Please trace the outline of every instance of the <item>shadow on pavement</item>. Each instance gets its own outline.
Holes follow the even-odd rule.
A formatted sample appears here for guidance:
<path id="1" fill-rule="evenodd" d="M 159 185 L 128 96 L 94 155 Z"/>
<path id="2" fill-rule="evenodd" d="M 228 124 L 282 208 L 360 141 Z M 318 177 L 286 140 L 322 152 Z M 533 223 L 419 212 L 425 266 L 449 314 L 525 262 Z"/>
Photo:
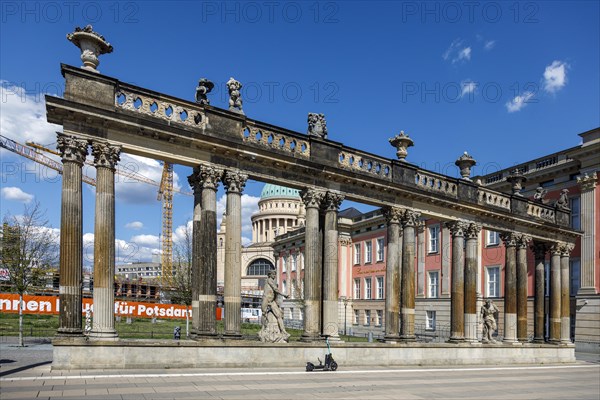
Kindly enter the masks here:
<path id="1" fill-rule="evenodd" d="M 0 377 L 23 371 L 44 365 L 51 364 L 52 361 L 43 361 L 45 362 L 40 362 L 19 367 L 6 371 L 0 372 Z M 7 360 L 7 361 L 11 362 L 15 362 L 12 360 Z M 4 360 L 0 360 L 1 361 L 6 361 Z"/>

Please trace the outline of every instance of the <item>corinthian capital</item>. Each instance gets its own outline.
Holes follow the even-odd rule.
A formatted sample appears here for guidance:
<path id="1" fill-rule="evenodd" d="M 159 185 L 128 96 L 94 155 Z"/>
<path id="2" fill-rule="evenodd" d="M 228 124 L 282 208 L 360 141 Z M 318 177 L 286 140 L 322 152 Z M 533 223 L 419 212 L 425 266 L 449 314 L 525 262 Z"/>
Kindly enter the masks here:
<path id="1" fill-rule="evenodd" d="M 518 248 L 522 249 L 526 249 L 531 241 L 532 240 L 531 236 L 524 234 L 516 234 L 516 244 Z"/>
<path id="2" fill-rule="evenodd" d="M 516 247 L 517 245 L 518 237 L 519 235 L 514 232 L 504 232 L 499 235 L 501 239 L 504 243 L 505 247 Z"/>
<path id="3" fill-rule="evenodd" d="M 598 173 L 594 172 L 590 175 L 586 172 L 584 176 L 581 176 L 577 178 L 577 182 L 580 186 L 582 192 L 593 190 L 597 185 L 597 174 Z"/>
<path id="4" fill-rule="evenodd" d="M 403 214 L 401 218 L 401 222 L 403 227 L 416 227 L 419 222 L 419 218 L 422 214 L 419 212 L 414 210 L 406 209 Z"/>
<path id="5" fill-rule="evenodd" d="M 299 193 L 306 208 L 320 208 L 321 204 L 325 197 L 326 191 L 310 188 L 306 188 L 308 189 L 304 189 Z"/>
<path id="6" fill-rule="evenodd" d="M 480 224 L 474 223 L 468 223 L 468 225 L 465 230 L 464 232 L 467 239 L 477 239 L 480 231 L 481 231 L 482 227 Z"/>
<path id="7" fill-rule="evenodd" d="M 93 141 L 91 144 L 92 150 L 92 154 L 94 158 L 94 163 L 96 167 L 105 167 L 114 170 L 116 165 L 120 160 L 121 146 L 115 145 L 111 145 L 107 143 Z"/>
<path id="8" fill-rule="evenodd" d="M 552 243 L 549 250 L 551 255 L 555 256 L 556 255 L 561 255 L 563 251 L 563 246 L 566 244 L 562 242 L 555 242 L 553 243 Z"/>
<path id="9" fill-rule="evenodd" d="M 454 237 L 461 236 L 465 236 L 466 231 L 469 226 L 469 223 L 465 221 L 458 220 L 456 221 L 452 221 L 446 222 L 446 226 L 450 231 L 452 236 Z"/>
<path id="10" fill-rule="evenodd" d="M 399 224 L 403 215 L 404 209 L 397 207 L 391 207 L 389 206 L 382 209 L 383 215 L 386 220 L 387 224 Z"/>
<path id="11" fill-rule="evenodd" d="M 227 193 L 241 193 L 245 186 L 248 176 L 242 172 L 236 171 L 232 171 L 226 170 L 223 179 L 223 183 L 225 187 Z"/>
<path id="12" fill-rule="evenodd" d="M 563 243 L 561 247 L 561 256 L 569 257 L 575 246 L 573 243 Z"/>
<path id="13" fill-rule="evenodd" d="M 324 200 L 323 205 L 326 211 L 335 211 L 337 212 L 341 203 L 344 199 L 344 197 L 342 194 L 334 192 L 330 192 L 328 191 L 325 196 Z"/>
<path id="14" fill-rule="evenodd" d="M 57 147 L 59 152 L 60 152 L 63 163 L 68 161 L 69 162 L 74 162 L 82 165 L 87 155 L 88 151 L 88 142 L 85 140 L 76 138 L 76 137 L 63 134 L 57 134 Z"/>
<path id="15" fill-rule="evenodd" d="M 543 242 L 535 241 L 534 240 L 530 246 L 530 247 L 534 253 L 534 256 L 536 260 L 545 259 L 545 256 L 549 249 L 547 244 Z"/>
<path id="16" fill-rule="evenodd" d="M 193 173 L 188 176 L 188 181 L 190 185 L 193 189 L 195 194 L 199 194 L 203 188 L 217 190 L 219 182 L 220 182 L 223 175 L 223 171 L 222 169 L 207 165 L 199 165 L 193 169 Z"/>

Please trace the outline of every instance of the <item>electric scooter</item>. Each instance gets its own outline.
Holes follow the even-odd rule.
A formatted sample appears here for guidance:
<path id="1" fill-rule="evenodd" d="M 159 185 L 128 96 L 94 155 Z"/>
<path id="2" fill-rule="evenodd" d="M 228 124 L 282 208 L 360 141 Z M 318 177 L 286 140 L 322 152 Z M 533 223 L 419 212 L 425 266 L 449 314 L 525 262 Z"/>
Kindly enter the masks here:
<path id="1" fill-rule="evenodd" d="M 325 356 L 325 363 L 324 365 L 319 357 L 319 365 L 316 365 L 310 362 L 307 362 L 306 367 L 306 372 L 310 372 L 316 369 L 321 369 L 325 371 L 336 371 L 338 367 L 337 362 L 333 358 L 330 348 L 329 342 L 329 338 L 327 336 L 326 341 L 328 352 Z"/>

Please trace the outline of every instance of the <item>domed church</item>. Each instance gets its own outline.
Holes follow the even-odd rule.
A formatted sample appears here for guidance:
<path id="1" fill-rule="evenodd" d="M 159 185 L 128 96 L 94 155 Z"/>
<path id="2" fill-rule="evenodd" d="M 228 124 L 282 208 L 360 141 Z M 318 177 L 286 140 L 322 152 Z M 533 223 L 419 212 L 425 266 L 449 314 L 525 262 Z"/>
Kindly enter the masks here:
<path id="1" fill-rule="evenodd" d="M 263 189 L 258 204 L 258 211 L 251 216 L 252 226 L 252 243 L 242 248 L 241 278 L 242 307 L 257 305 L 256 296 L 262 296 L 262 292 L 268 271 L 276 268 L 272 245 L 276 236 L 285 234 L 304 225 L 305 210 L 298 190 L 272 184 L 266 184 Z M 226 229 L 225 224 L 226 216 L 223 217 L 217 237 L 218 286 L 223 288 L 224 282 L 225 236 Z"/>

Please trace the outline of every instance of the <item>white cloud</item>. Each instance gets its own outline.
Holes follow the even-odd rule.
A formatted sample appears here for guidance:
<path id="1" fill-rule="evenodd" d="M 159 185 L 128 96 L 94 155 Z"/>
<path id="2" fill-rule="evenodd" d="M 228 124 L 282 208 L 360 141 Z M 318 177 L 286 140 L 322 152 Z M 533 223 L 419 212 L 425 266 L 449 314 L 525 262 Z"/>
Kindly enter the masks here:
<path id="1" fill-rule="evenodd" d="M 471 54 L 472 50 L 470 46 L 463 47 L 463 41 L 459 39 L 455 39 L 450 45 L 447 50 L 443 53 L 442 58 L 445 60 L 450 60 L 452 64 L 469 61 L 471 58 Z"/>
<path id="2" fill-rule="evenodd" d="M 555 93 L 561 89 L 566 85 L 567 81 L 566 71 L 569 66 L 565 62 L 554 60 L 552 64 L 546 67 L 543 75 L 544 83 L 544 90 L 550 93 Z"/>
<path id="3" fill-rule="evenodd" d="M 139 221 L 132 221 L 134 222 L 130 222 L 125 225 L 125 228 L 129 229 L 138 230 L 142 229 L 144 226 L 143 222 Z"/>
<path id="4" fill-rule="evenodd" d="M 6 187 L 1 189 L 2 197 L 8 200 L 12 200 L 21 202 L 26 203 L 30 203 L 34 198 L 34 196 L 30 194 L 25 192 L 17 187 Z"/>
<path id="5" fill-rule="evenodd" d="M 487 40 L 484 45 L 484 49 L 489 51 L 495 47 L 496 41 L 494 40 Z"/>
<path id="6" fill-rule="evenodd" d="M 461 82 L 461 89 L 462 87 L 461 93 L 461 97 L 463 97 L 472 93 L 474 93 L 477 87 L 477 83 L 473 81 L 469 80 L 464 80 L 466 81 Z"/>
<path id="7" fill-rule="evenodd" d="M 515 97 L 510 101 L 505 104 L 506 107 L 509 113 L 520 111 L 524 107 L 527 105 L 529 100 L 534 96 L 534 92 L 527 91 L 522 94 Z"/>
<path id="8" fill-rule="evenodd" d="M 0 115 L 0 132 L 2 135 L 23 143 L 30 140 L 43 144 L 52 144 L 56 142 L 56 131 L 63 130 L 60 126 L 46 122 L 46 110 L 43 93 L 32 94 L 27 92 L 24 88 L 13 83 L 2 80 L 0 83 L 0 92 L 2 108 Z M 59 85 L 46 85 L 39 89 L 46 89 L 59 88 Z"/>
<path id="9" fill-rule="evenodd" d="M 156 248 L 159 247 L 159 243 L 160 239 L 159 236 L 153 235 L 144 234 L 142 235 L 137 235 L 132 237 L 130 241 L 136 244 L 141 246 L 152 247 Z"/>

